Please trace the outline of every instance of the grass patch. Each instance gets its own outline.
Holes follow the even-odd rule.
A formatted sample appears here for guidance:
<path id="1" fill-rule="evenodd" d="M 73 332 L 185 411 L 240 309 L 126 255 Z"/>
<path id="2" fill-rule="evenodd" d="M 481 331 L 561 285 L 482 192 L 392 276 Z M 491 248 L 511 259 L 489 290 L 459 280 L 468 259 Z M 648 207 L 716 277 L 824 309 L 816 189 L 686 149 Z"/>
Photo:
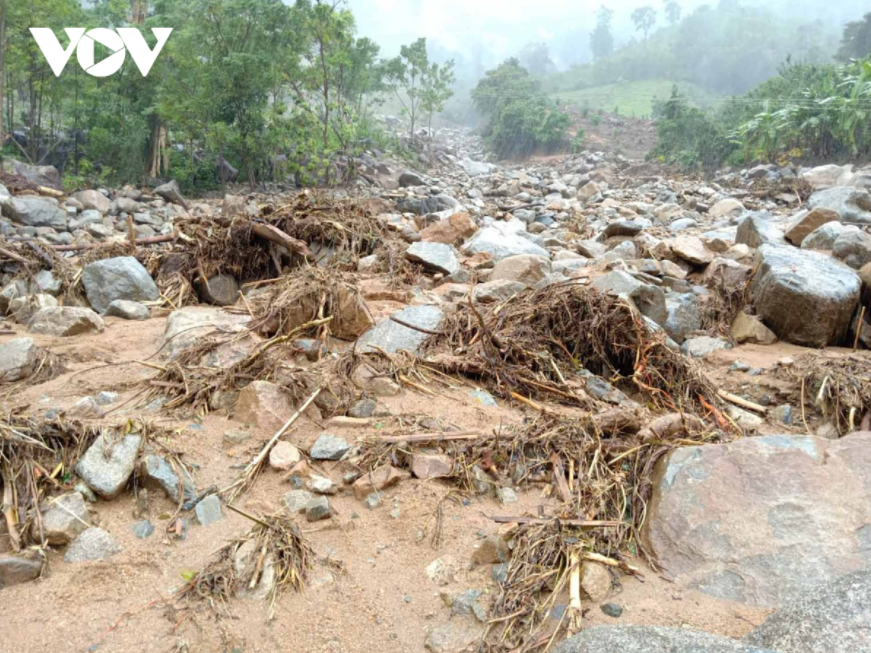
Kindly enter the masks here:
<path id="1" fill-rule="evenodd" d="M 665 101 L 670 97 L 675 82 L 663 79 L 628 82 L 622 82 L 572 91 L 563 91 L 552 94 L 552 98 L 565 101 L 578 107 L 613 112 L 616 108 L 620 115 L 642 118 L 652 116 L 654 99 Z M 701 108 L 707 107 L 715 102 L 716 97 L 700 87 L 690 83 L 680 82 L 678 86 L 682 95 L 692 104 Z"/>

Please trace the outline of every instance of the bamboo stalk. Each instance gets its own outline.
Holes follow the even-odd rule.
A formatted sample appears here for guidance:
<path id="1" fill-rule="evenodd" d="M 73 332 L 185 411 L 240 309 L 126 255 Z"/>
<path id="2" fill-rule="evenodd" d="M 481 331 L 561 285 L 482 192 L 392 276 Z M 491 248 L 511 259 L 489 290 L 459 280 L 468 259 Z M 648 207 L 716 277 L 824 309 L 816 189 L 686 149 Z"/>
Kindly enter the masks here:
<path id="1" fill-rule="evenodd" d="M 718 396 L 727 401 L 741 407 L 765 415 L 767 412 L 767 408 L 758 404 L 749 401 L 721 389 L 722 390 L 718 390 Z"/>

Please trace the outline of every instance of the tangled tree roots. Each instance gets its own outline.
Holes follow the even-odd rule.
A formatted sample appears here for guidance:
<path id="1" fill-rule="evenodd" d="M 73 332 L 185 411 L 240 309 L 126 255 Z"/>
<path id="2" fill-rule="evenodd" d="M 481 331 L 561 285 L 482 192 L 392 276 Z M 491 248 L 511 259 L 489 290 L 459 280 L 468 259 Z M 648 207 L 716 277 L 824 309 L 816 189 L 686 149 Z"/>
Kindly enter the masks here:
<path id="1" fill-rule="evenodd" d="M 217 552 L 209 563 L 183 586 L 179 592 L 179 598 L 193 598 L 206 601 L 217 611 L 226 612 L 230 599 L 249 594 L 259 595 L 269 601 L 271 618 L 276 599 L 288 589 L 302 591 L 307 581 L 314 557 L 312 548 L 304 538 L 295 522 L 289 517 L 280 514 L 258 517 L 242 513 L 255 522 L 255 526 L 246 534 L 232 541 Z"/>
<path id="2" fill-rule="evenodd" d="M 516 521 L 508 536 L 513 542 L 506 583 L 494 604 L 486 646 L 495 651 L 533 650 L 546 644 L 553 635 L 550 613 L 556 601 L 565 599 L 568 578 L 578 565 L 571 560 L 595 559 L 631 571 L 624 558 L 626 552 L 643 556 L 653 565 L 641 534 L 653 488 L 654 469 L 657 461 L 674 448 L 723 441 L 731 436 L 689 414 L 672 413 L 661 416 L 642 429 L 625 414 L 622 421 L 597 415 L 579 419 L 543 415 L 521 428 L 488 434 L 418 434 L 404 439 L 376 436 L 366 445 L 358 466 L 367 472 L 386 464 L 403 467 L 417 445 L 432 451 L 435 446 L 455 460 L 450 477 L 463 494 L 490 492 L 499 487 L 544 483 L 556 487 L 557 507 L 544 516 L 508 518 Z M 435 518 L 434 542 L 438 540 L 441 504 Z M 601 426 L 622 423 L 622 431 L 604 431 Z M 572 623 L 561 622 L 557 630 L 564 632 Z"/>
<path id="3" fill-rule="evenodd" d="M 470 302 L 449 318 L 441 334 L 429 343 L 427 363 L 447 372 L 462 373 L 488 380 L 502 396 L 538 396 L 568 404 L 589 404 L 583 390 L 585 384 L 575 373 L 584 369 L 616 382 L 629 381 L 656 405 L 672 410 L 696 408 L 711 409 L 715 394 L 710 385 L 690 361 L 666 345 L 664 335 L 656 333 L 634 309 L 625 302 L 574 282 L 568 282 L 524 293 L 491 308 L 484 314 Z"/>
<path id="4" fill-rule="evenodd" d="M 809 354 L 799 357 L 792 368 L 782 368 L 783 372 L 800 382 L 801 394 L 797 402 L 801 406 L 806 429 L 806 411 L 813 410 L 831 419 L 841 436 L 860 430 L 871 430 L 871 364 L 871 357 L 865 351 L 831 359 L 824 354 Z"/>

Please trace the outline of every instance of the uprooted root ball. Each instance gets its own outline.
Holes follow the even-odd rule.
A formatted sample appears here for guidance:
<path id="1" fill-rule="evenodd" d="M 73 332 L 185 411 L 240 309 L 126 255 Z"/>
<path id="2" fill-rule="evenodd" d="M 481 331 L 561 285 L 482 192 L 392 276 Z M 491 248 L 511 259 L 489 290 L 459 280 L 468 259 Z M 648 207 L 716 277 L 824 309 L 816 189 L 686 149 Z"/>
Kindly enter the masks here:
<path id="1" fill-rule="evenodd" d="M 294 520 L 281 514 L 261 517 L 247 516 L 257 522 L 250 531 L 221 548 L 204 568 L 193 576 L 179 592 L 179 598 L 193 598 L 208 601 L 215 610 L 226 611 L 230 599 L 246 596 L 255 596 L 269 601 L 271 614 L 276 599 L 288 589 L 302 591 L 307 581 L 314 557 L 312 548 L 302 535 Z"/>

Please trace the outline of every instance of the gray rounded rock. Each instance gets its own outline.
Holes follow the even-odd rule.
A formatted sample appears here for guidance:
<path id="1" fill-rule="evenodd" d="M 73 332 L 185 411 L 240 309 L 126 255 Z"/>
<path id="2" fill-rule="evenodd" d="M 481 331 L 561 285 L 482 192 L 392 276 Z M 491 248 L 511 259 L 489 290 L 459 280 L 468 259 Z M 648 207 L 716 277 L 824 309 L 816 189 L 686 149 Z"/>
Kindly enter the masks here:
<path id="1" fill-rule="evenodd" d="M 774 653 L 769 650 L 746 644 L 739 641 L 689 629 L 642 626 L 596 626 L 585 630 L 577 636 L 570 638 L 554 649 L 554 653 Z"/>
<path id="2" fill-rule="evenodd" d="M 771 648 L 780 653 L 857 653 L 871 650 L 871 570 L 865 570 L 843 576 L 808 592 L 798 600 L 788 605 L 771 616 L 745 639 L 748 644 Z M 861 532 L 865 531 L 864 540 L 871 545 L 871 527 L 866 526 Z"/>
<path id="3" fill-rule="evenodd" d="M 103 560 L 120 553 L 122 549 L 111 534 L 97 527 L 90 527 L 83 531 L 69 547 L 64 557 L 64 561 L 68 563 L 76 563 Z"/>
<path id="4" fill-rule="evenodd" d="M 105 313 L 110 303 L 117 299 L 143 302 L 157 300 L 160 294 L 156 284 L 148 272 L 137 259 L 127 256 L 101 260 L 90 264 L 84 268 L 81 279 L 89 301 L 93 309 L 100 313 Z"/>

